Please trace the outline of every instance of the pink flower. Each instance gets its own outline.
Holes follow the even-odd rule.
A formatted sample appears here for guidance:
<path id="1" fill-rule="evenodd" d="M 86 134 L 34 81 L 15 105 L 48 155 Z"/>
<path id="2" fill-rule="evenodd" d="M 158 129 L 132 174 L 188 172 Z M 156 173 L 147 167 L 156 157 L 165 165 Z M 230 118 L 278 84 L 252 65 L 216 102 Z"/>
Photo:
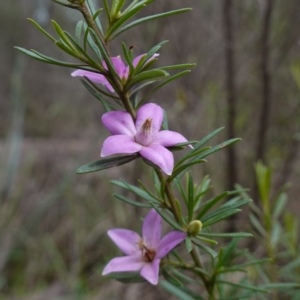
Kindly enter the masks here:
<path id="1" fill-rule="evenodd" d="M 155 286 L 158 282 L 159 274 L 159 267 L 161 259 L 167 255 L 168 253 L 185 239 L 187 233 L 176 231 L 170 232 L 161 239 L 161 234 L 162 220 L 159 214 L 152 208 L 144 220 L 142 230 L 142 238 L 136 232 L 125 229 L 113 229 L 108 231 L 108 235 L 126 256 L 118 257 L 114 258 L 107 264 L 102 273 L 104 275 L 115 272 L 131 272 L 140 271 L 140 275 Z"/>
<path id="2" fill-rule="evenodd" d="M 112 94 L 114 91 L 114 89 L 105 77 L 105 76 L 94 72 L 82 70 L 78 69 L 71 74 L 71 76 L 76 77 L 86 77 L 90 80 L 96 83 L 97 83 L 104 85 Z M 120 56 L 116 56 L 118 57 L 112 57 L 111 60 L 115 68 L 115 69 L 119 76 L 122 80 L 126 80 L 128 78 L 129 72 L 129 66 L 125 66 Z M 141 55 L 136 57 L 132 62 L 134 67 L 136 67 L 141 59 L 147 54 L 143 54 Z M 155 54 L 146 62 L 148 62 L 154 59 L 159 56 L 159 54 Z M 103 60 L 103 65 L 105 69 L 108 69 L 106 64 Z"/>
<path id="3" fill-rule="evenodd" d="M 188 141 L 179 133 L 167 130 L 160 131 L 164 116 L 162 108 L 154 103 L 150 103 L 142 106 L 137 112 L 137 118 L 135 124 L 129 113 L 122 111 L 114 111 L 105 113 L 102 117 L 102 121 L 105 127 L 109 130 L 112 135 L 105 140 L 102 147 L 101 154 L 102 157 L 108 156 L 114 154 L 130 154 L 138 152 L 141 156 L 150 161 L 162 169 L 167 175 L 171 175 L 174 167 L 174 158 L 172 152 L 165 148 Z"/>

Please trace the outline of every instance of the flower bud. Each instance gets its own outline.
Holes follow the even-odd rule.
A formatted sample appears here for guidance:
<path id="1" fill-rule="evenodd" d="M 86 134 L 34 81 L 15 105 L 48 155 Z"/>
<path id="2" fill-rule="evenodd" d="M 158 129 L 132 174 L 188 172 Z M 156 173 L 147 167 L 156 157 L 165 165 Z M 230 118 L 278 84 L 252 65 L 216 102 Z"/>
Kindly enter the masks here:
<path id="1" fill-rule="evenodd" d="M 199 234 L 201 232 L 202 228 L 202 222 L 198 220 L 193 220 L 195 221 L 191 221 L 188 226 L 187 230 L 189 234 L 193 236 Z"/>
<path id="2" fill-rule="evenodd" d="M 121 11 L 119 11 L 116 15 L 116 19 L 119 19 L 122 15 Z"/>

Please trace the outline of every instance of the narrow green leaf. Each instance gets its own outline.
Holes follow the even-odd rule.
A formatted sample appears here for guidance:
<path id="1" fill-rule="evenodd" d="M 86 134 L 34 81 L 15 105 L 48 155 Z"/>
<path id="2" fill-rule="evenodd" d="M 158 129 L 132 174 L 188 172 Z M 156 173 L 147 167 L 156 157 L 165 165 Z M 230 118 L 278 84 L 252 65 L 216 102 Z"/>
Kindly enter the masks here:
<path id="1" fill-rule="evenodd" d="M 287 197 L 286 193 L 282 193 L 278 198 L 278 199 L 273 210 L 273 218 L 276 219 L 281 215 L 283 211 L 286 206 L 287 202 Z"/>
<path id="2" fill-rule="evenodd" d="M 178 199 L 175 198 L 175 203 L 181 217 L 181 223 L 185 225 L 186 225 L 186 223 L 182 210 L 181 205 Z"/>
<path id="3" fill-rule="evenodd" d="M 155 80 L 153 81 L 148 81 L 136 86 L 137 87 L 132 88 L 129 92 L 130 97 L 132 96 L 136 96 L 137 92 L 147 86 L 152 84 L 156 82 Z M 138 105 L 135 105 L 135 109 L 137 106 Z"/>
<path id="4" fill-rule="evenodd" d="M 194 206 L 194 185 L 193 178 L 191 174 L 192 173 L 188 173 L 188 219 L 189 223 L 193 218 Z"/>
<path id="5" fill-rule="evenodd" d="M 49 63 L 51 62 L 49 62 L 45 59 L 40 56 L 29 50 L 23 49 L 25 48 L 18 47 L 14 47 L 14 48 L 27 55 L 35 59 L 43 62 Z"/>
<path id="6" fill-rule="evenodd" d="M 195 202 L 195 209 L 198 210 L 200 205 L 201 205 L 203 196 L 210 190 L 210 178 L 206 175 L 203 179 L 196 193 Z"/>
<path id="7" fill-rule="evenodd" d="M 136 14 L 142 9 L 145 7 L 145 4 L 139 4 L 132 10 L 127 13 L 122 15 L 109 29 L 106 34 L 105 39 L 107 41 L 111 40 L 112 38 L 110 40 L 110 36 L 117 30 L 129 19 Z"/>
<path id="8" fill-rule="evenodd" d="M 220 201 L 224 199 L 228 194 L 230 192 L 225 192 L 217 196 L 212 198 L 207 201 L 201 206 L 200 207 L 200 211 L 197 216 L 198 221 L 199 220 L 215 205 Z"/>
<path id="9" fill-rule="evenodd" d="M 242 199 L 239 197 L 235 197 L 224 204 L 219 208 L 228 208 L 226 209 L 233 208 L 238 208 L 247 204 L 253 201 L 251 200 L 253 199 L 245 198 L 247 199 Z M 233 195 L 233 193 L 229 192 L 229 195 Z"/>
<path id="10" fill-rule="evenodd" d="M 255 216 L 254 214 L 250 214 L 249 217 L 252 224 L 260 233 L 263 237 L 266 237 L 267 236 L 267 232 L 266 231 L 263 227 L 259 221 Z"/>
<path id="11" fill-rule="evenodd" d="M 66 3 L 62 1 L 58 0 L 53 0 L 54 2 L 61 5 L 69 8 L 76 9 L 78 8 L 78 6 Z"/>
<path id="12" fill-rule="evenodd" d="M 141 100 L 138 105 L 139 108 L 147 99 L 150 96 L 155 92 L 161 88 L 165 85 L 174 80 L 191 72 L 190 70 L 186 70 L 188 71 L 184 71 L 172 76 L 160 84 L 158 85 L 147 93 Z"/>
<path id="13" fill-rule="evenodd" d="M 84 22 L 82 20 L 78 22 L 75 29 L 75 39 L 78 45 L 79 44 L 80 46 L 81 40 L 81 34 L 84 26 Z"/>
<path id="14" fill-rule="evenodd" d="M 195 152 L 207 142 L 213 138 L 215 136 L 221 131 L 225 128 L 224 127 L 220 127 L 222 128 L 219 128 L 214 131 L 205 137 L 201 140 L 200 140 L 198 144 L 195 145 L 193 150 L 191 151 Z"/>
<path id="15" fill-rule="evenodd" d="M 163 213 L 162 212 L 158 207 L 151 202 L 150 203 L 150 204 L 164 220 L 169 224 L 175 228 L 181 231 L 182 231 L 182 229 L 180 225 L 176 223 L 177 222 L 173 219 L 172 219 L 165 214 Z"/>
<path id="16" fill-rule="evenodd" d="M 272 283 L 261 286 L 262 288 L 267 289 L 278 290 L 291 289 L 296 288 L 300 288 L 300 284 L 298 283 L 287 283 L 289 282 L 283 283 L 278 282 L 276 283 Z"/>
<path id="17" fill-rule="evenodd" d="M 199 242 L 197 240 L 193 239 L 193 243 L 202 250 L 212 256 L 212 258 L 216 258 L 218 255 L 218 253 L 214 250 L 208 247 L 203 245 Z"/>
<path id="18" fill-rule="evenodd" d="M 154 15 L 139 19 L 132 22 L 116 30 L 112 36 L 110 38 L 111 40 L 125 31 L 135 26 L 148 21 L 165 17 L 183 13 L 192 10 L 189 8 L 185 8 L 187 9 L 183 9 L 175 10 L 164 13 Z"/>
<path id="19" fill-rule="evenodd" d="M 86 82 L 83 80 L 81 80 L 82 83 L 85 87 L 95 98 L 101 102 L 106 112 L 113 110 L 117 110 L 114 106 L 109 103 L 98 93 L 90 86 L 88 82 Z M 86 80 L 88 79 L 86 78 L 85 78 Z"/>
<path id="20" fill-rule="evenodd" d="M 160 284 L 166 291 L 174 295 L 179 299 L 184 300 L 194 300 L 194 298 L 190 296 L 179 288 L 179 287 L 176 286 L 167 281 L 161 281 Z"/>
<path id="21" fill-rule="evenodd" d="M 195 64 L 197 63 L 185 63 L 187 64 L 182 64 L 167 66 L 162 67 L 160 68 L 167 71 L 170 70 L 178 69 L 187 68 L 191 68 L 197 65 Z"/>
<path id="22" fill-rule="evenodd" d="M 70 49 L 71 51 L 76 53 L 77 52 L 76 50 L 70 41 L 67 37 L 62 29 L 56 21 L 52 20 L 51 21 L 53 26 L 56 32 L 61 39 Z M 55 43 L 59 43 L 57 40 Z"/>
<path id="23" fill-rule="evenodd" d="M 142 277 L 141 277 L 139 273 L 133 272 L 116 272 L 106 275 L 104 275 L 110 278 L 112 278 L 123 283 L 130 283 L 145 282 L 145 279 Z"/>
<path id="24" fill-rule="evenodd" d="M 129 70 L 130 70 L 129 74 L 132 74 L 134 70 L 134 67 L 131 59 L 129 54 L 125 43 L 123 41 L 122 43 L 122 47 L 123 53 L 128 65 L 129 65 Z"/>
<path id="25" fill-rule="evenodd" d="M 151 208 L 152 207 L 148 204 L 146 204 L 134 201 L 122 195 L 117 194 L 113 194 L 113 196 L 119 200 L 123 201 L 124 202 L 134 206 L 139 207 Z"/>
<path id="26" fill-rule="evenodd" d="M 185 239 L 185 244 L 188 252 L 191 252 L 193 249 L 192 240 L 187 236 Z"/>
<path id="27" fill-rule="evenodd" d="M 157 200 L 158 203 L 161 202 L 161 199 L 157 197 L 145 187 L 145 186 L 140 179 L 139 181 L 138 179 L 138 183 L 139 183 L 142 190 L 146 192 L 149 196 L 156 200 Z"/>
<path id="28" fill-rule="evenodd" d="M 234 267 L 230 268 L 223 268 L 225 267 L 222 268 L 216 272 L 219 274 L 223 273 L 227 273 L 238 272 L 247 273 L 247 270 L 246 270 L 239 268 Z"/>
<path id="29" fill-rule="evenodd" d="M 266 259 L 261 259 L 252 261 L 247 263 L 236 265 L 235 266 L 236 268 L 240 268 L 244 269 L 245 267 L 262 264 L 267 262 L 271 262 L 273 260 L 269 258 L 264 258 Z"/>
<path id="30" fill-rule="evenodd" d="M 165 109 L 163 109 L 164 117 L 162 125 L 162 128 L 165 130 L 169 130 L 168 121 L 168 117 L 166 112 Z"/>
<path id="31" fill-rule="evenodd" d="M 123 7 L 125 3 L 125 0 L 118 0 L 117 3 L 116 7 L 114 9 L 116 14 L 120 12 Z"/>
<path id="32" fill-rule="evenodd" d="M 47 31 L 42 28 L 37 22 L 30 18 L 26 19 L 30 22 L 41 32 L 53 42 L 56 42 L 56 39 L 50 35 Z"/>
<path id="33" fill-rule="evenodd" d="M 183 284 L 175 277 L 170 274 L 164 266 L 163 268 L 161 268 L 162 275 L 163 275 L 166 280 L 172 284 L 174 284 L 176 286 L 183 286 Z"/>
<path id="34" fill-rule="evenodd" d="M 60 41 L 56 41 L 55 43 L 58 48 L 59 48 L 68 54 L 74 57 L 79 59 L 81 58 L 77 51 L 74 51 L 72 47 L 72 49 L 67 46 L 62 42 Z"/>
<path id="35" fill-rule="evenodd" d="M 157 203 L 157 199 L 153 197 L 146 192 L 144 190 L 133 185 L 131 185 L 125 182 L 126 181 L 112 180 L 111 183 L 115 185 L 123 188 L 132 192 L 142 198 L 149 202 L 152 202 Z"/>
<path id="36" fill-rule="evenodd" d="M 207 227 L 208 226 L 212 225 L 223 220 L 236 213 L 242 211 L 239 209 L 231 209 L 233 210 L 228 210 L 216 216 L 209 219 L 205 222 L 203 222 L 203 228 Z"/>
<path id="37" fill-rule="evenodd" d="M 86 70 L 85 65 L 81 64 L 77 64 L 60 61 L 54 59 L 50 57 L 44 55 L 34 50 L 31 50 L 31 51 L 18 47 L 14 47 L 18 50 L 28 55 L 37 60 L 42 61 L 46 63 L 72 68 L 77 68 L 81 69 Z"/>
<path id="38" fill-rule="evenodd" d="M 252 237 L 253 235 L 249 233 L 242 232 L 232 233 L 206 233 L 202 232 L 198 234 L 200 235 L 199 236 L 216 237 L 224 238 L 227 237 L 245 237 Z"/>
<path id="39" fill-rule="evenodd" d="M 92 82 L 89 78 L 85 77 L 84 77 L 87 82 L 88 80 L 88 82 L 93 89 L 98 92 L 104 95 L 113 99 L 117 102 L 118 101 L 120 101 L 120 98 L 115 96 L 111 93 L 109 93 L 101 89 Z M 119 105 L 121 104 L 119 103 L 118 103 Z"/>
<path id="40" fill-rule="evenodd" d="M 210 239 L 204 238 L 198 235 L 196 238 L 201 241 L 212 244 L 216 245 L 219 243 L 217 241 Z"/>
<path id="41" fill-rule="evenodd" d="M 187 206 L 187 197 L 184 191 L 184 189 L 180 181 L 179 181 L 175 179 L 174 182 L 176 186 L 179 191 L 181 196 L 184 200 Z"/>
<path id="42" fill-rule="evenodd" d="M 77 174 L 82 174 L 99 171 L 102 170 L 125 164 L 129 162 L 138 158 L 139 156 L 136 154 L 132 155 L 129 155 L 116 157 L 110 158 L 106 158 L 87 164 L 77 169 Z"/>
<path id="43" fill-rule="evenodd" d="M 110 71 L 112 75 L 120 80 L 119 74 L 116 71 L 113 64 L 102 43 L 99 39 L 95 32 L 90 28 L 89 29 L 89 30 L 97 44 L 104 59 L 107 65 L 108 70 Z"/>
<path id="44" fill-rule="evenodd" d="M 203 148 L 198 150 L 199 151 L 194 152 L 193 150 L 189 152 L 181 159 L 177 162 L 176 167 L 180 166 L 183 163 L 187 160 L 195 156 L 199 155 L 199 154 L 208 150 L 212 148 L 213 147 L 207 147 Z"/>
<path id="45" fill-rule="evenodd" d="M 229 140 L 222 143 L 216 146 L 215 146 L 199 155 L 200 156 L 196 156 L 193 160 L 202 159 L 210 155 L 227 147 L 240 141 L 242 140 L 239 138 L 235 138 L 230 140 Z"/>
<path id="46" fill-rule="evenodd" d="M 93 39 L 90 35 L 90 31 L 88 27 L 87 26 L 86 32 L 85 39 L 84 37 L 85 43 L 84 41 L 85 46 L 84 50 L 86 51 L 86 44 L 87 42 L 89 46 L 95 54 L 99 62 L 99 63 L 103 64 L 103 58 L 101 52 L 95 43 Z"/>
<path id="47" fill-rule="evenodd" d="M 65 34 L 72 43 L 79 53 L 81 53 L 84 57 L 88 58 L 87 59 L 90 63 L 90 65 L 101 71 L 103 70 L 104 71 L 103 67 L 98 63 L 85 51 L 81 47 L 68 32 L 64 32 Z"/>
<path id="48" fill-rule="evenodd" d="M 275 248 L 281 237 L 282 229 L 282 228 L 279 222 L 277 221 L 273 222 L 272 224 L 271 241 L 270 241 L 272 245 L 272 247 L 274 247 Z"/>
<path id="49" fill-rule="evenodd" d="M 111 16 L 108 3 L 107 0 L 103 0 L 105 9 L 109 22 L 111 21 Z"/>
<path id="50" fill-rule="evenodd" d="M 267 293 L 268 293 L 268 290 L 264 288 L 261 288 L 247 285 L 235 283 L 227 281 L 222 280 L 218 280 L 215 282 L 220 283 L 226 284 L 241 288 L 242 289 L 250 290 L 258 292 Z"/>
<path id="51" fill-rule="evenodd" d="M 95 21 L 99 15 L 103 10 L 103 8 L 98 9 L 96 12 L 95 12 L 93 16 L 93 20 Z"/>
<path id="52" fill-rule="evenodd" d="M 195 267 L 194 270 L 198 272 L 207 276 L 207 277 L 211 277 L 211 275 L 203 269 L 198 267 Z"/>
<path id="53" fill-rule="evenodd" d="M 149 59 L 153 57 L 153 55 L 157 53 L 157 52 L 164 44 L 168 43 L 168 40 L 165 40 L 161 42 L 156 45 L 149 50 L 145 57 L 145 58 L 144 62 L 146 63 Z M 142 66 L 143 68 L 143 65 Z"/>
<path id="54" fill-rule="evenodd" d="M 169 75 L 169 74 L 162 70 L 157 69 L 155 70 L 151 70 L 143 72 L 135 76 L 131 81 L 127 83 L 125 88 L 126 88 L 127 91 L 135 85 L 141 83 L 139 82 L 154 80 L 159 80 Z"/>
<path id="55" fill-rule="evenodd" d="M 174 170 L 170 178 L 170 180 L 174 180 L 180 173 L 188 171 L 191 167 L 197 164 L 204 163 L 202 162 L 207 162 L 207 160 L 206 160 L 200 159 L 202 160 L 199 160 L 182 165 L 179 167 L 175 169 Z"/>

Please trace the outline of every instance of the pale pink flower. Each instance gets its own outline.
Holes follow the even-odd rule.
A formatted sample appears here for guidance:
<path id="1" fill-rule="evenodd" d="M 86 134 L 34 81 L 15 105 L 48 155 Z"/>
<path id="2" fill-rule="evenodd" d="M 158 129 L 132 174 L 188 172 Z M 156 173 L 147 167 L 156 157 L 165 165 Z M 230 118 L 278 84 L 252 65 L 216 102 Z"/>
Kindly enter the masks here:
<path id="1" fill-rule="evenodd" d="M 112 94 L 114 91 L 114 89 L 109 82 L 105 77 L 106 76 L 93 72 L 79 69 L 70 74 L 72 75 L 70 76 L 77 77 L 86 77 L 93 82 L 98 83 L 104 85 Z M 122 80 L 126 80 L 128 78 L 129 74 L 129 66 L 125 66 L 120 56 L 116 56 L 118 57 L 112 57 L 111 60 L 114 67 L 119 76 Z M 134 67 L 135 68 L 143 57 L 147 55 L 148 54 L 143 54 L 138 56 L 134 59 L 132 63 Z M 156 53 L 146 62 L 148 62 L 154 59 L 160 55 Z M 105 69 L 108 69 L 105 61 L 102 61 L 103 65 Z"/>
<path id="2" fill-rule="evenodd" d="M 165 130 L 160 131 L 164 116 L 163 110 L 159 105 L 152 103 L 141 106 L 137 112 L 137 117 L 135 123 L 129 113 L 122 111 L 113 111 L 105 113 L 102 117 L 102 121 L 105 127 L 113 134 L 104 141 L 101 152 L 101 156 L 104 157 L 114 154 L 130 154 L 138 152 L 141 156 L 155 164 L 164 171 L 167 175 L 171 175 L 174 167 L 174 158 L 172 152 L 165 147 L 175 146 L 177 144 L 187 142 L 187 139 L 180 134 L 176 132 Z"/>
<path id="3" fill-rule="evenodd" d="M 144 220 L 142 228 L 142 238 L 136 232 L 125 229 L 112 229 L 108 231 L 108 235 L 126 256 L 118 257 L 114 258 L 107 264 L 102 273 L 104 275 L 115 272 L 135 272 L 140 271 L 140 275 L 155 286 L 158 282 L 160 262 L 168 253 L 185 239 L 186 233 L 178 231 L 173 231 L 161 238 L 162 219 L 158 213 L 152 208 Z"/>

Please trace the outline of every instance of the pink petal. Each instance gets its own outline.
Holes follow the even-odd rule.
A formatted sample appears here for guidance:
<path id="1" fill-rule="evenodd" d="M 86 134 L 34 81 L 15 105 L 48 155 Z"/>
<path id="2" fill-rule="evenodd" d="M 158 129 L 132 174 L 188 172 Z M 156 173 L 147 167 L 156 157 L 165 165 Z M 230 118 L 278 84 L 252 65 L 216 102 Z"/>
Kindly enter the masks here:
<path id="1" fill-rule="evenodd" d="M 129 255 L 133 255 L 137 253 L 139 251 L 140 253 L 140 250 L 137 244 L 141 239 L 141 237 L 135 232 L 130 230 L 124 229 L 110 229 L 112 230 L 108 230 L 108 235 L 124 254 Z"/>
<path id="2" fill-rule="evenodd" d="M 118 57 L 111 57 L 111 60 L 113 64 L 116 71 L 122 80 L 122 76 L 123 77 L 127 78 L 126 73 L 126 67 L 123 62 L 120 56 L 116 56 Z M 105 69 L 108 69 L 105 61 L 103 61 L 103 65 Z"/>
<path id="3" fill-rule="evenodd" d="M 159 277 L 159 271 L 160 259 L 156 259 L 151 263 L 146 263 L 143 267 L 140 273 L 141 276 L 143 277 L 152 284 L 155 285 L 157 285 Z"/>
<path id="4" fill-rule="evenodd" d="M 167 130 L 163 130 L 154 135 L 152 140 L 152 144 L 159 144 L 165 147 L 168 147 L 173 146 L 177 144 L 187 142 L 187 139 L 179 133 L 172 131 Z"/>
<path id="5" fill-rule="evenodd" d="M 163 109 L 159 106 L 156 104 L 152 103 L 148 103 L 139 108 L 138 112 L 137 110 L 136 128 L 138 132 L 144 123 L 148 118 L 152 119 L 152 134 L 154 135 L 160 130 L 163 120 L 164 116 Z"/>
<path id="6" fill-rule="evenodd" d="M 162 221 L 161 216 L 153 209 L 151 209 L 144 219 L 142 230 L 142 236 L 146 244 L 150 249 L 155 250 L 156 250 L 161 237 L 161 233 Z"/>
<path id="7" fill-rule="evenodd" d="M 138 56 L 135 58 L 134 58 L 133 62 L 133 66 L 136 67 L 141 59 L 148 54 L 143 54 Z M 146 62 L 149 62 L 159 56 L 159 55 L 160 54 L 156 53 Z"/>
<path id="8" fill-rule="evenodd" d="M 115 135 L 107 138 L 104 142 L 101 151 L 101 157 L 110 156 L 108 155 L 117 154 L 129 154 L 136 153 L 140 151 L 142 147 L 141 145 L 134 142 L 133 138 L 130 137 L 125 135 Z"/>
<path id="9" fill-rule="evenodd" d="M 157 251 L 156 257 L 158 258 L 162 258 L 166 256 L 170 251 L 183 241 L 186 237 L 186 233 L 178 231 L 172 231 L 163 237 L 160 241 L 158 246 Z"/>
<path id="10" fill-rule="evenodd" d="M 105 275 L 114 272 L 130 272 L 139 271 L 145 264 L 146 263 L 141 260 L 141 257 L 133 256 L 126 256 L 122 257 L 117 257 L 111 260 L 105 267 L 101 275 Z"/>
<path id="11" fill-rule="evenodd" d="M 136 134 L 136 129 L 133 121 L 132 118 L 129 113 L 122 111 L 111 111 L 113 112 L 108 112 L 103 115 L 102 117 L 102 121 L 105 127 L 109 130 L 111 134 L 116 135 L 120 134 L 123 135 L 127 135 L 133 138 Z"/>
<path id="12" fill-rule="evenodd" d="M 143 147 L 139 152 L 141 156 L 142 156 L 156 165 L 162 169 L 167 175 L 171 175 L 174 167 L 174 159 L 173 154 L 169 150 L 162 146 L 157 144 L 152 144 L 147 147 Z"/>
<path id="13" fill-rule="evenodd" d="M 94 72 L 86 71 L 78 69 L 72 73 L 71 72 L 71 76 L 76 77 L 86 77 L 93 82 L 101 84 L 105 86 L 109 91 L 113 93 L 114 91 L 113 87 L 111 85 L 105 77 L 105 76 L 102 75 Z"/>

